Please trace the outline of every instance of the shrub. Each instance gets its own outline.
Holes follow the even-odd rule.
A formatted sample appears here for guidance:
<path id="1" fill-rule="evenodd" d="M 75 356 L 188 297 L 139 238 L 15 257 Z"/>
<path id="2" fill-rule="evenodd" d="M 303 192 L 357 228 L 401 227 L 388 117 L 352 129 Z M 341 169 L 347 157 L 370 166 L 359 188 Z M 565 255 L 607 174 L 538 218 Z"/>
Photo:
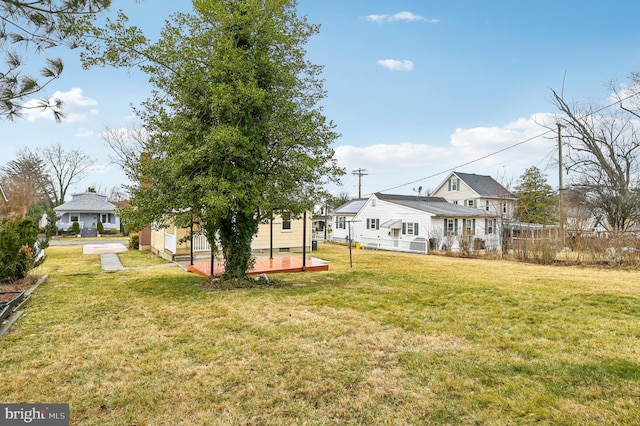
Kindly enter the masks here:
<path id="1" fill-rule="evenodd" d="M 118 234 L 118 230 L 115 228 L 111 228 L 110 231 L 111 234 L 114 235 Z"/>
<path id="2" fill-rule="evenodd" d="M 139 249 L 139 234 L 137 233 L 131 233 L 129 237 L 129 249 Z"/>
<path id="3" fill-rule="evenodd" d="M 13 281 L 26 277 L 32 268 L 44 260 L 39 256 L 41 248 L 38 242 L 38 228 L 35 222 L 31 218 L 12 220 L 5 218 L 0 223 L 0 282 Z"/>
<path id="4" fill-rule="evenodd" d="M 80 226 L 78 222 L 73 222 L 71 229 L 71 231 L 70 231 L 72 235 L 76 235 L 80 234 Z"/>
<path id="5" fill-rule="evenodd" d="M 102 222 L 100 221 L 98 221 L 97 226 L 97 232 L 101 234 L 104 232 L 104 226 Z"/>

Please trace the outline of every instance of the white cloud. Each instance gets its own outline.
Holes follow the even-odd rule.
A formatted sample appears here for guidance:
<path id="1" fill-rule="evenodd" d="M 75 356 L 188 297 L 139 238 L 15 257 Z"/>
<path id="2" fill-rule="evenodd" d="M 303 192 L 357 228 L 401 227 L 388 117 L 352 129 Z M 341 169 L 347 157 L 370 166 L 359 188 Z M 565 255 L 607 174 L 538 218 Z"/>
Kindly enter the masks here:
<path id="1" fill-rule="evenodd" d="M 633 99 L 640 93 L 640 84 L 629 85 L 627 84 L 620 84 L 620 87 L 616 89 L 617 93 L 612 92 L 609 97 L 609 102 L 614 103 L 619 102 L 620 99 L 622 99 L 623 105 L 629 106 L 629 104 L 638 102 L 637 99 Z"/>
<path id="2" fill-rule="evenodd" d="M 498 127 L 478 127 L 463 129 L 456 129 L 450 136 L 448 144 L 437 146 L 432 143 L 411 142 L 393 143 L 383 143 L 358 147 L 350 145 L 338 146 L 335 150 L 335 156 L 339 164 L 348 171 L 360 168 L 367 169 L 368 175 L 363 180 L 363 193 L 383 191 L 393 187 L 392 193 L 410 193 L 412 187 L 420 185 L 433 190 L 443 180 L 450 169 L 465 172 L 491 176 L 505 183 L 514 183 L 528 167 L 535 166 L 542 170 L 552 186 L 557 184 L 556 153 L 556 140 L 553 134 L 541 135 L 547 130 L 539 124 L 554 117 L 550 114 L 537 114 L 527 118 L 522 118 Z M 339 190 L 354 192 L 353 183 L 349 176 L 342 181 L 352 184 Z"/>
<path id="3" fill-rule="evenodd" d="M 92 107 L 99 105 L 96 100 L 84 96 L 82 88 L 73 88 L 67 92 L 56 91 L 49 100 L 50 104 L 55 103 L 55 100 L 62 100 L 62 109 L 66 116 L 62 121 L 66 123 L 73 123 L 85 121 L 90 117 L 98 114 L 98 109 Z M 53 121 L 54 117 L 50 110 L 38 108 L 40 101 L 35 98 L 25 103 L 26 108 L 24 111 L 25 118 L 30 122 L 34 122 L 39 119 L 44 119 Z"/>
<path id="4" fill-rule="evenodd" d="M 440 21 L 437 19 L 430 19 L 428 20 L 422 16 L 416 15 L 411 12 L 407 11 L 402 11 L 392 15 L 386 14 L 374 14 L 365 16 L 364 19 L 375 23 L 393 22 L 400 21 L 407 21 L 411 22 L 416 21 L 426 21 L 430 23 L 436 23 Z"/>
<path id="5" fill-rule="evenodd" d="M 388 17 L 388 21 L 392 22 L 395 21 L 416 21 L 425 20 L 425 18 L 421 16 L 413 14 L 412 12 L 404 11 L 397 13 Z"/>
<path id="6" fill-rule="evenodd" d="M 110 172 L 112 168 L 112 166 L 108 164 L 98 164 L 91 166 L 88 168 L 88 172 L 92 174 L 101 175 L 102 175 L 106 174 Z"/>
<path id="7" fill-rule="evenodd" d="M 393 71 L 409 71 L 413 70 L 414 66 L 413 62 L 409 60 L 401 60 L 403 61 L 392 59 L 382 59 L 377 61 L 378 64 L 383 67 Z"/>
<path id="8" fill-rule="evenodd" d="M 78 129 L 75 135 L 75 136 L 83 138 L 89 138 L 95 136 L 95 134 L 96 134 L 94 130 L 83 128 L 85 127 L 82 127 Z"/>
<path id="9" fill-rule="evenodd" d="M 386 21 L 389 15 L 379 14 L 373 14 L 371 15 L 366 16 L 363 18 L 369 21 L 377 23 L 382 23 Z"/>

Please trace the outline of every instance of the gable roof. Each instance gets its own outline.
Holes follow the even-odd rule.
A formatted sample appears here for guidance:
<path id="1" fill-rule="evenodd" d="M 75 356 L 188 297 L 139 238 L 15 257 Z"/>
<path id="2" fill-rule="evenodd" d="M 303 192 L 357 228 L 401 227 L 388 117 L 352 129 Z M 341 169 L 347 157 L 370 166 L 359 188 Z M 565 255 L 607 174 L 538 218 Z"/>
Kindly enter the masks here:
<path id="1" fill-rule="evenodd" d="M 480 209 L 449 203 L 443 197 L 426 197 L 398 195 L 375 193 L 374 195 L 379 199 L 432 214 L 438 217 L 493 217 L 497 215 Z"/>
<path id="2" fill-rule="evenodd" d="M 337 208 L 331 213 L 334 215 L 339 214 L 354 215 L 358 213 L 364 205 L 368 199 L 353 199 L 344 204 Z"/>
<path id="3" fill-rule="evenodd" d="M 4 190 L 1 183 L 0 184 L 0 200 L 7 202 L 9 201 L 5 191 Z"/>
<path id="4" fill-rule="evenodd" d="M 115 205 L 107 201 L 107 197 L 106 196 L 93 193 L 84 193 L 80 194 L 73 194 L 71 200 L 53 209 L 57 212 L 73 211 L 76 212 L 111 212 L 115 211 Z"/>
<path id="5" fill-rule="evenodd" d="M 516 197 L 494 179 L 489 176 L 458 172 L 454 172 L 451 174 L 456 176 L 481 197 L 494 198 L 511 198 L 515 199 Z"/>

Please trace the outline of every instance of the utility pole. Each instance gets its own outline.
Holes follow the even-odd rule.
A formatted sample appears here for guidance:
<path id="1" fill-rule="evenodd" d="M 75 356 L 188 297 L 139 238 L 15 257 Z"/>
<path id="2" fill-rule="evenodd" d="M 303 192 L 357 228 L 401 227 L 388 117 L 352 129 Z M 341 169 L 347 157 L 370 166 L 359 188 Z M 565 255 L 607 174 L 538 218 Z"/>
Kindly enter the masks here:
<path id="1" fill-rule="evenodd" d="M 367 174 L 367 170 L 365 169 L 359 168 L 359 169 L 352 171 L 353 176 L 354 175 L 357 175 L 359 180 L 358 187 L 358 198 L 361 198 L 361 188 L 362 176 L 366 176 Z"/>
<path id="2" fill-rule="evenodd" d="M 565 233 L 563 203 L 563 163 L 561 131 L 562 126 L 558 121 L 557 126 L 558 152 L 558 161 L 559 169 L 558 167 L 559 177 L 559 187 L 558 191 L 559 199 L 559 213 L 560 231 L 562 239 L 562 249 L 566 248 Z"/>

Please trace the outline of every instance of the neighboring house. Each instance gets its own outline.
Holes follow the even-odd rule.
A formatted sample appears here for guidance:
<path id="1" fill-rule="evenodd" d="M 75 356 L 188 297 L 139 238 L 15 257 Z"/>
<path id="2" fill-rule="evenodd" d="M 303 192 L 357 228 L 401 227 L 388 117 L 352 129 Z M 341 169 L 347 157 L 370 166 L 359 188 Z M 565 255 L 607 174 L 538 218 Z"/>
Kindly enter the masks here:
<path id="1" fill-rule="evenodd" d="M 318 205 L 314 210 L 312 218 L 313 238 L 317 240 L 323 240 L 328 237 L 327 229 L 327 225 L 330 225 L 331 221 L 331 216 L 326 205 Z"/>
<path id="2" fill-rule="evenodd" d="M 596 236 L 607 235 L 607 229 L 605 226 L 606 221 L 600 216 L 594 213 L 592 210 L 585 206 L 576 205 L 574 206 L 569 206 L 564 208 L 565 226 L 565 231 L 570 235 L 590 234 Z"/>
<path id="3" fill-rule="evenodd" d="M 68 231 L 74 222 L 78 222 L 84 235 L 95 234 L 98 222 L 102 222 L 105 233 L 112 229 L 120 230 L 120 219 L 115 212 L 116 206 L 107 201 L 107 196 L 89 192 L 87 193 L 73 194 L 71 200 L 53 209 L 59 217 L 56 223 L 58 230 Z"/>
<path id="4" fill-rule="evenodd" d="M 472 174 L 457 172 L 452 172 L 436 189 L 431 195 L 435 197 L 442 197 L 451 203 L 468 207 L 472 207 L 499 216 L 503 222 L 512 221 L 514 217 L 517 198 L 503 186 L 490 176 Z"/>
<path id="5" fill-rule="evenodd" d="M 252 252 L 256 254 L 260 253 L 268 255 L 273 251 L 274 255 L 285 253 L 303 251 L 303 241 L 307 252 L 311 252 L 312 244 L 312 226 L 311 214 L 307 211 L 306 218 L 306 227 L 304 221 L 304 215 L 295 218 L 288 214 L 276 215 L 273 220 L 259 225 L 258 232 L 252 242 Z M 150 231 L 150 248 L 155 254 L 172 261 L 189 259 L 193 248 L 193 258 L 210 256 L 211 248 L 205 236 L 194 229 L 194 235 L 192 241 L 188 236 L 191 229 L 175 226 L 173 219 L 168 219 L 163 226 L 151 226 Z"/>
<path id="6" fill-rule="evenodd" d="M 366 248 L 426 253 L 430 250 L 441 249 L 457 251 L 465 248 L 465 243 L 469 249 L 484 249 L 501 250 L 500 236 L 496 229 L 497 215 L 490 211 L 448 203 L 443 197 L 427 197 L 408 195 L 395 195 L 375 193 L 367 199 L 352 220 L 352 240 Z"/>
<path id="7" fill-rule="evenodd" d="M 351 200 L 337 208 L 331 213 L 332 219 L 332 225 L 329 239 L 338 242 L 347 242 L 349 238 L 350 225 L 356 215 L 368 200 L 363 198 L 361 199 L 355 199 Z"/>

